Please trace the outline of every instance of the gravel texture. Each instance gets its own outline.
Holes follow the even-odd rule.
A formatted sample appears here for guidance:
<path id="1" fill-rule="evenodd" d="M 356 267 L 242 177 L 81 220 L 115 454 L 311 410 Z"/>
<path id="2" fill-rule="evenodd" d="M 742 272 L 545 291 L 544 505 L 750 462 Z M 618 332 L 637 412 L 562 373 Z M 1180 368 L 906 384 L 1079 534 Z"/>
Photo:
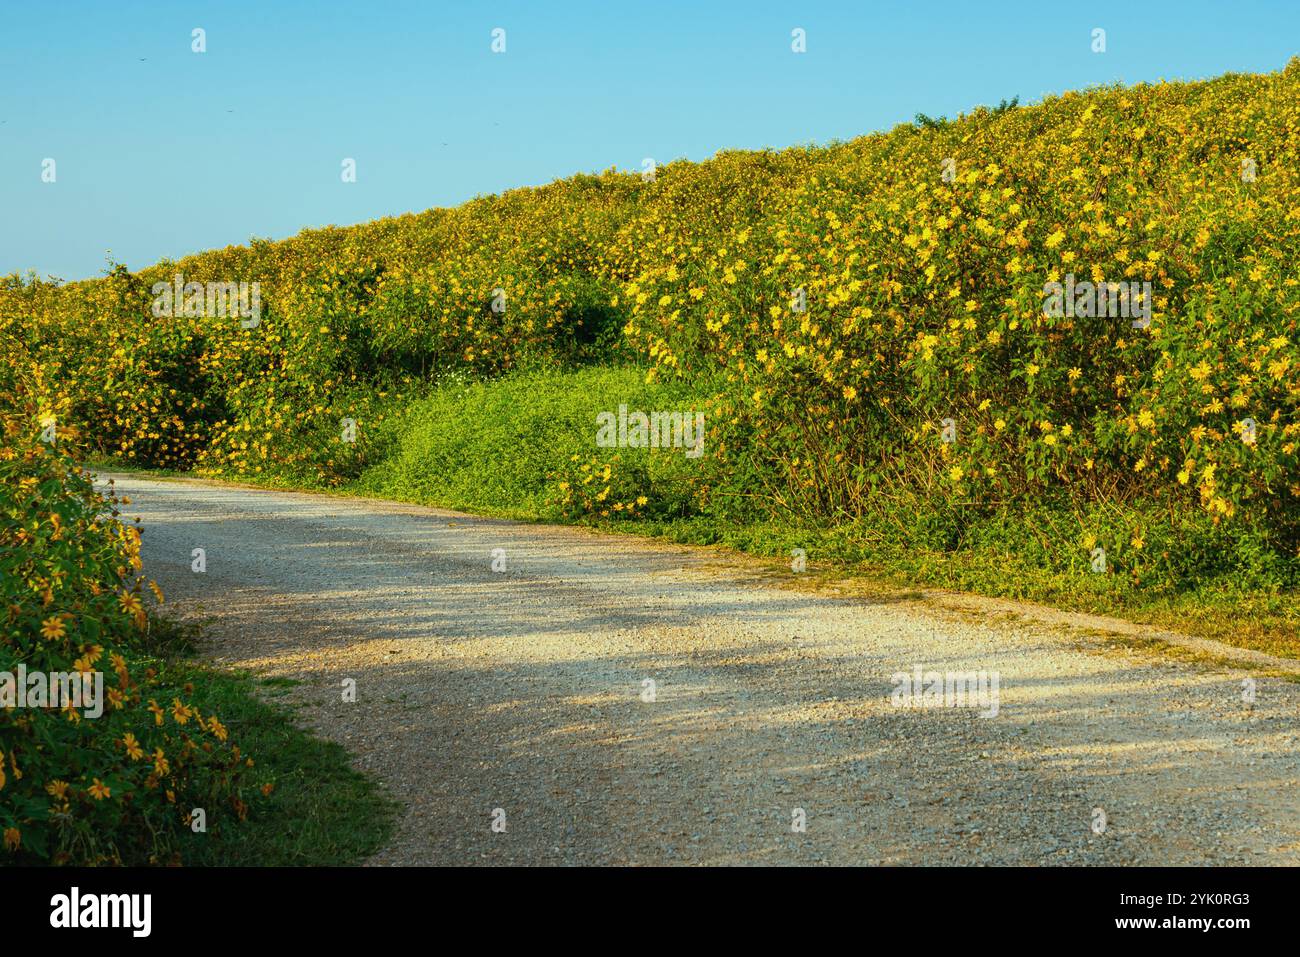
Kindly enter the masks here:
<path id="1" fill-rule="evenodd" d="M 132 498 L 123 516 L 143 518 L 145 567 L 181 615 L 209 619 L 207 653 L 218 662 L 299 681 L 287 695 L 306 725 L 343 745 L 406 806 L 393 843 L 373 857 L 372 864 L 1300 864 L 1300 684 L 1228 666 L 1191 663 L 1128 649 L 1062 624 L 956 612 L 901 598 L 852 599 L 772 582 L 770 565 L 696 549 L 570 528 L 530 525 L 385 502 L 116 475 L 117 487 Z M 999 673 L 999 713 L 985 718 L 976 707 L 895 708 L 893 673 L 926 670 Z M 190 570 L 194 547 L 206 549 L 206 572 Z M 1256 681 L 1254 705 L 1243 701 L 1243 679 Z M 344 701 L 344 679 L 356 680 L 356 702 Z M 493 571 L 495 549 L 504 549 L 505 571 Z M 494 808 L 504 811 L 504 831 L 492 829 Z M 795 830 L 796 809 L 803 809 L 807 830 Z"/>

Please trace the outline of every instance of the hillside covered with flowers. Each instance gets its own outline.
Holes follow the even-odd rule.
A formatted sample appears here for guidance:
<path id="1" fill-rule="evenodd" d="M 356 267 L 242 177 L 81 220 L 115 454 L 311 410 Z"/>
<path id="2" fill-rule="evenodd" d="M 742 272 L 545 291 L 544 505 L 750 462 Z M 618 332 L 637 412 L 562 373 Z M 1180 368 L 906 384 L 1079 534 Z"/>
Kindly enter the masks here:
<path id="1" fill-rule="evenodd" d="M 577 434 L 549 476 L 557 516 L 697 518 L 733 523 L 781 521 L 863 528 L 863 540 L 953 553 L 1014 526 L 1018 553 L 1049 567 L 1122 578 L 1127 588 L 1175 590 L 1215 578 L 1247 575 L 1265 587 L 1294 587 L 1300 533 L 1300 59 L 1277 73 L 1099 89 L 900 127 L 833 146 L 722 153 L 705 162 L 671 162 L 646 175 L 610 171 L 349 228 L 330 227 L 65 284 L 11 275 L 0 290 L 0 400 L 11 417 L 27 409 L 84 434 L 100 457 L 132 465 L 340 486 L 383 464 L 402 444 L 402 416 L 447 383 L 598 365 L 637 369 L 642 382 L 692 390 L 706 416 L 704 455 L 675 463 L 666 478 Z M 184 304 L 159 317 L 156 289 L 183 283 L 258 283 L 261 309 L 254 321 Z M 462 467 L 488 474 L 500 463 L 480 459 Z M 340 439 L 340 421 L 356 422 L 354 441 Z"/>

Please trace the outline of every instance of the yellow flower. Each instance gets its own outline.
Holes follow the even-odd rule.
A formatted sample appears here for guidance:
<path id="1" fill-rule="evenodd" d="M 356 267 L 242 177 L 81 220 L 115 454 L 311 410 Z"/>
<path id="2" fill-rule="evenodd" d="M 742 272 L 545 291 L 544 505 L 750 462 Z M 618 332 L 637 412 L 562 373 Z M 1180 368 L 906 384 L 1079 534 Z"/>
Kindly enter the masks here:
<path id="1" fill-rule="evenodd" d="M 221 723 L 215 715 L 209 717 L 208 722 L 208 729 L 218 740 L 223 741 L 227 740 L 228 734 L 227 730 Z"/>
<path id="2" fill-rule="evenodd" d="M 102 783 L 99 778 L 94 778 L 92 786 L 88 789 L 88 793 L 96 800 L 102 800 L 111 797 L 111 789 Z"/>
<path id="3" fill-rule="evenodd" d="M 949 472 L 949 478 L 954 482 L 959 481 L 964 477 L 964 470 L 958 466 L 953 466 Z"/>
<path id="4" fill-rule="evenodd" d="M 66 633 L 66 629 L 60 616 L 55 616 L 45 620 L 42 625 L 41 630 L 42 636 L 50 640 L 56 640 L 62 638 Z"/>
<path id="5" fill-rule="evenodd" d="M 126 732 L 122 740 L 124 746 L 128 757 L 134 760 L 138 760 L 143 757 L 144 753 L 137 740 L 131 732 Z"/>

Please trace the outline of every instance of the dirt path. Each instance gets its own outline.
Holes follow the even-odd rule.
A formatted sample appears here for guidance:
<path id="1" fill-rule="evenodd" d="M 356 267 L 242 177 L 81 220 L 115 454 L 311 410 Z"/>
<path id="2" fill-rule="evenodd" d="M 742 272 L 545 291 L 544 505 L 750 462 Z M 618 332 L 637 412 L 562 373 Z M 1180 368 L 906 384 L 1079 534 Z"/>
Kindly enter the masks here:
<path id="1" fill-rule="evenodd" d="M 208 630 L 215 660 L 301 681 L 290 694 L 307 724 L 347 747 L 408 806 L 395 840 L 372 863 L 1300 864 L 1300 683 L 1258 676 L 1253 707 L 1243 701 L 1244 670 L 1191 665 L 1112 648 L 1059 626 L 983 621 L 903 602 L 848 600 L 766 584 L 709 552 L 564 528 L 534 526 L 390 503 L 116 476 L 143 523 L 145 566 L 183 614 L 220 617 Z M 997 709 L 893 706 L 893 674 L 923 671 L 998 673 Z M 206 572 L 190 570 L 195 547 L 206 549 Z M 343 701 L 342 681 L 356 680 L 356 702 Z M 491 829 L 497 808 L 505 813 L 505 831 Z"/>

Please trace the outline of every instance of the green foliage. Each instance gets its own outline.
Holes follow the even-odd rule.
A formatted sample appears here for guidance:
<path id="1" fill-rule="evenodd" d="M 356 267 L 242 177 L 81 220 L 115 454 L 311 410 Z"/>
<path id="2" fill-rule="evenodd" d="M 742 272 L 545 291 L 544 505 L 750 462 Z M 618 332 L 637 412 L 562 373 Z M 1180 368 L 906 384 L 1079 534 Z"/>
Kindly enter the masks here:
<path id="1" fill-rule="evenodd" d="M 516 374 L 491 382 L 448 383 L 389 422 L 387 433 L 379 438 L 386 455 L 352 487 L 361 491 L 471 510 L 490 510 L 523 518 L 604 517 L 625 514 L 687 514 L 693 510 L 692 489 L 708 460 L 688 460 L 682 449 L 597 448 L 597 414 L 618 411 L 620 404 L 634 410 L 686 410 L 705 406 L 696 389 L 680 384 L 645 383 L 644 371 L 620 368 L 589 368 L 567 373 L 544 371 Z"/>
<path id="2" fill-rule="evenodd" d="M 914 121 L 917 126 L 923 129 L 932 130 L 943 129 L 952 122 L 946 117 L 932 117 L 922 112 L 918 112 L 914 117 Z"/>

